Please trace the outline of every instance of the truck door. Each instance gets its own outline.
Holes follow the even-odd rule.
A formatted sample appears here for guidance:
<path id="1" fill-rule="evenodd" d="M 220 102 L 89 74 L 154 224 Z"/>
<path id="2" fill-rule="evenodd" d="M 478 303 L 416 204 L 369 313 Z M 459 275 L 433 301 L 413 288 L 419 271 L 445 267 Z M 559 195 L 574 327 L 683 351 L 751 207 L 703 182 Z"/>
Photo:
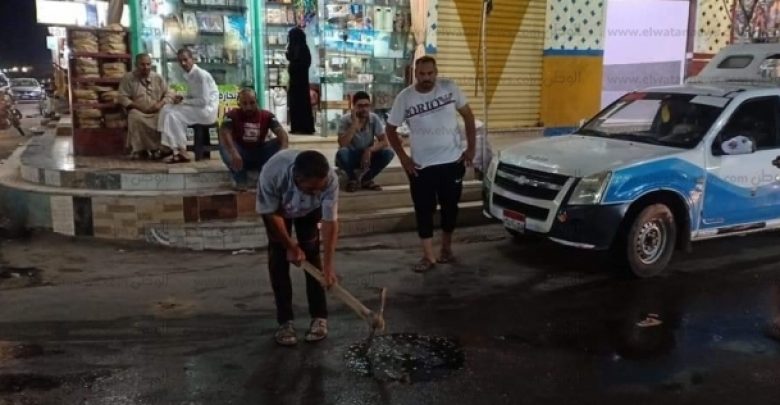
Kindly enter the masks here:
<path id="1" fill-rule="evenodd" d="M 766 226 L 766 221 L 780 217 L 780 171 L 771 162 L 780 155 L 780 143 L 778 139 L 778 116 L 780 104 L 780 98 L 772 96 L 755 98 L 744 102 L 736 109 L 725 126 L 714 140 L 707 152 L 707 175 L 701 216 L 700 230 L 717 230 L 717 233 L 727 233 Z"/>

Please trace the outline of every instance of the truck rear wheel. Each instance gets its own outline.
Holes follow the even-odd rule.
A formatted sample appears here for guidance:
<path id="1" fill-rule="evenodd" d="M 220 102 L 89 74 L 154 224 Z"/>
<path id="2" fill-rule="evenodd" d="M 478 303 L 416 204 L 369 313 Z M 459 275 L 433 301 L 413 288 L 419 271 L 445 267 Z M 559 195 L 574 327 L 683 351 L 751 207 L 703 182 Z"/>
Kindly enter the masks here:
<path id="1" fill-rule="evenodd" d="M 635 217 L 626 234 L 625 247 L 624 253 L 628 268 L 635 277 L 646 278 L 656 276 L 664 271 L 672 257 L 676 243 L 677 234 L 676 223 L 670 209 L 665 204 L 653 204 L 645 208 Z"/>

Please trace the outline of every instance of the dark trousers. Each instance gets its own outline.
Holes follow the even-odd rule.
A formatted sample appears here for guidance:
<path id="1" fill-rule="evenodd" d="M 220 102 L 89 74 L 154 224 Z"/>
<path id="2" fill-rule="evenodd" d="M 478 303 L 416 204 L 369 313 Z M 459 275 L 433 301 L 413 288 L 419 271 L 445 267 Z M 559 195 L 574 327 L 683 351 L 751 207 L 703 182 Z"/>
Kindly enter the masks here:
<path id="1" fill-rule="evenodd" d="M 353 181 L 357 180 L 354 171 L 360 168 L 363 150 L 359 150 L 347 148 L 340 148 L 336 155 L 336 166 L 346 172 L 349 180 Z M 364 183 L 372 180 L 392 161 L 394 154 L 391 149 L 383 149 L 372 153 L 369 171 L 361 178 Z"/>
<path id="2" fill-rule="evenodd" d="M 220 155 L 223 161 L 230 171 L 233 179 L 237 184 L 242 184 L 247 182 L 247 174 L 249 170 L 255 170 L 260 171 L 266 162 L 275 154 L 279 151 L 281 146 L 278 139 L 273 139 L 266 142 L 258 148 L 254 149 L 246 149 L 236 142 L 234 142 L 234 146 L 241 157 L 243 161 L 243 168 L 236 172 L 230 165 L 231 157 L 224 145 L 220 145 Z"/>
<path id="3" fill-rule="evenodd" d="M 268 238 L 268 266 L 270 279 L 275 298 L 277 313 L 277 321 L 281 324 L 294 319 L 292 304 L 293 294 L 290 273 L 290 264 L 287 259 L 287 250 L 283 243 L 273 234 L 271 226 L 263 216 Z M 296 238 L 308 261 L 321 270 L 319 221 L 321 217 L 321 210 L 316 210 L 304 217 L 284 220 L 287 231 L 292 235 L 294 225 Z M 305 272 L 306 282 L 306 291 L 309 308 L 309 313 L 312 318 L 322 318 L 327 319 L 328 315 L 326 298 L 324 289 L 316 279 Z"/>
<path id="4" fill-rule="evenodd" d="M 458 212 L 458 205 L 462 192 L 462 183 L 465 172 L 465 166 L 461 161 L 452 163 L 430 166 L 417 171 L 418 176 L 410 176 L 410 188 L 415 210 L 418 234 L 421 239 L 433 238 L 433 218 L 438 204 L 441 208 L 441 227 L 444 232 L 450 233 L 454 231 L 456 224 Z"/>

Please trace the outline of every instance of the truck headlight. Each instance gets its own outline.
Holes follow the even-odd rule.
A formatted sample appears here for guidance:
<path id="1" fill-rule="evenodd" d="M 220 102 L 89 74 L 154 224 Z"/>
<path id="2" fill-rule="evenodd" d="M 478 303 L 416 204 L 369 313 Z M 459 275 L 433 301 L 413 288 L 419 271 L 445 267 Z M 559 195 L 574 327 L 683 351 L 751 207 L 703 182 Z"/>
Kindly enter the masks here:
<path id="1" fill-rule="evenodd" d="M 591 205 L 600 203 L 604 192 L 611 178 L 611 172 L 602 172 L 581 179 L 578 183 L 568 203 L 571 205 Z"/>

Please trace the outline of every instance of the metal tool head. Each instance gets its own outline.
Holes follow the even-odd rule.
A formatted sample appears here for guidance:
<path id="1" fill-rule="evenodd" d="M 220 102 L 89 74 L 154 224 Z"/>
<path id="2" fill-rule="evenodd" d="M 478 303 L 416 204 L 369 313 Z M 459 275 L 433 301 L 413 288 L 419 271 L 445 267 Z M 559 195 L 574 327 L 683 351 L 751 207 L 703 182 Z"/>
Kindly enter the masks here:
<path id="1" fill-rule="evenodd" d="M 373 337 L 376 331 L 384 332 L 386 328 L 386 323 L 384 317 L 384 310 L 385 306 L 387 289 L 385 288 L 381 288 L 380 293 L 380 307 L 378 312 L 372 312 L 368 318 L 370 329 L 370 337 Z"/>

